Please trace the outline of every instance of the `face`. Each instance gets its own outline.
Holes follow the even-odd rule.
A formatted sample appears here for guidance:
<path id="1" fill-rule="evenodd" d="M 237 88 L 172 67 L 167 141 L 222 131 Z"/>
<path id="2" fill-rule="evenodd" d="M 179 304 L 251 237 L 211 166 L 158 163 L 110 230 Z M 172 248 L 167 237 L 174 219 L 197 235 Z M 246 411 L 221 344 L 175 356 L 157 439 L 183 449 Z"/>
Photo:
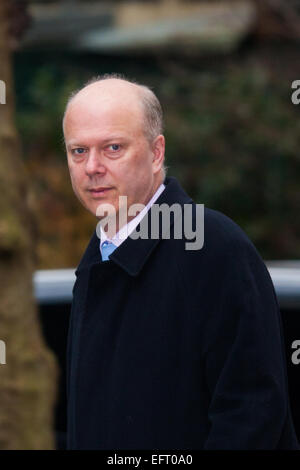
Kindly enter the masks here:
<path id="1" fill-rule="evenodd" d="M 96 94 L 90 93 L 74 99 L 67 110 L 64 123 L 64 131 L 68 162 L 72 185 L 75 193 L 83 205 L 94 215 L 101 204 L 108 203 L 113 206 L 116 214 L 120 211 L 119 196 L 127 196 L 127 207 L 135 203 L 147 204 L 161 182 L 161 171 L 164 155 L 164 136 L 159 136 L 150 144 L 145 136 L 143 124 L 143 112 L 140 102 L 134 94 L 118 92 L 115 89 L 113 95 L 107 92 L 103 94 L 98 90 Z"/>

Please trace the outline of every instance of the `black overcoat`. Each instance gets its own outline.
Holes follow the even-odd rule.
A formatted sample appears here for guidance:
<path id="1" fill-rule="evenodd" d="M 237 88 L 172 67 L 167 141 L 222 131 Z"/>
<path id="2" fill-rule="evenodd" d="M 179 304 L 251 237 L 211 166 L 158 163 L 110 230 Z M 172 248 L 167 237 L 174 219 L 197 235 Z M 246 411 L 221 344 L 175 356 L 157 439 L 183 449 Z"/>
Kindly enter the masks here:
<path id="1" fill-rule="evenodd" d="M 204 227 L 204 246 L 199 250 L 186 250 L 185 239 L 127 239 L 112 254 L 109 261 L 102 262 L 99 246 L 99 240 L 95 231 L 77 269 L 69 331 L 67 357 L 68 449 L 297 449 L 298 445 L 291 416 L 288 394 L 285 358 L 280 314 L 274 288 L 266 267 L 254 246 L 239 226 L 222 213 L 205 208 Z M 174 177 L 166 177 L 166 188 L 155 203 L 192 204 L 195 216 L 195 204 L 182 188 Z M 174 226 L 174 217 L 169 224 Z"/>

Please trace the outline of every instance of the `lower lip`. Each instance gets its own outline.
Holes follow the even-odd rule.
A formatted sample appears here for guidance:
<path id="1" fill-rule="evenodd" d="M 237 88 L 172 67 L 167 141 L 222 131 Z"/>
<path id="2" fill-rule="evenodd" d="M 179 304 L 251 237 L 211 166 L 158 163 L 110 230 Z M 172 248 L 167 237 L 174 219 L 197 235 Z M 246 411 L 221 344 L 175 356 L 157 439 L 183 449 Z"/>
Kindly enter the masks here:
<path id="1" fill-rule="evenodd" d="M 105 195 L 111 188 L 109 188 L 99 191 L 95 191 L 91 190 L 90 193 L 94 196 L 98 197 L 99 196 Z"/>

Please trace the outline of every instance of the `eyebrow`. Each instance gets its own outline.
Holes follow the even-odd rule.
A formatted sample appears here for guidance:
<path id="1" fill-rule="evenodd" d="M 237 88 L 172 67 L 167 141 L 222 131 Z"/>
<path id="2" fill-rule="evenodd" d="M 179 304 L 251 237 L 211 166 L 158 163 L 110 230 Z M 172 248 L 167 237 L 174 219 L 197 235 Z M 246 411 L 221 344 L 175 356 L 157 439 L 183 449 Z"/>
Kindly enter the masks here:
<path id="1" fill-rule="evenodd" d="M 101 142 L 102 146 L 104 143 L 104 145 L 108 143 L 116 140 L 123 141 L 128 140 L 128 137 L 126 140 L 126 137 L 122 135 L 116 134 L 102 140 Z M 64 138 L 64 142 L 67 149 L 68 147 L 68 149 L 73 146 L 80 147 L 86 147 L 88 146 L 82 143 L 78 143 L 81 141 L 72 140 L 67 143 L 66 142 Z"/>
<path id="2" fill-rule="evenodd" d="M 85 147 L 87 146 L 82 144 L 76 143 L 76 141 L 71 142 L 73 141 L 69 142 L 67 145 L 65 141 L 66 148 L 68 148 L 68 149 L 72 147 Z"/>

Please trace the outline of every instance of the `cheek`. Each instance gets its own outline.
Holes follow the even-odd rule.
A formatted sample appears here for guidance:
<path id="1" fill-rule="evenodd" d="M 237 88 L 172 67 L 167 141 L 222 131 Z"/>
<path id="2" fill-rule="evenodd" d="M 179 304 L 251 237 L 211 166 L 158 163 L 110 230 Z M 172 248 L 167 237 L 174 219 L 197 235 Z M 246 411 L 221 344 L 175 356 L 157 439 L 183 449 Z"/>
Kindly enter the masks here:
<path id="1" fill-rule="evenodd" d="M 146 152 L 144 148 L 141 146 L 137 152 L 135 152 L 130 173 L 131 175 L 135 175 L 135 177 L 139 179 L 139 181 L 147 179 L 147 176 L 151 170 L 152 155 L 148 152 Z"/>
<path id="2" fill-rule="evenodd" d="M 70 168 L 69 166 L 70 175 L 73 187 L 76 186 L 77 189 L 80 189 L 80 185 L 81 177 L 80 171 L 78 171 L 78 169 L 71 166 Z"/>

